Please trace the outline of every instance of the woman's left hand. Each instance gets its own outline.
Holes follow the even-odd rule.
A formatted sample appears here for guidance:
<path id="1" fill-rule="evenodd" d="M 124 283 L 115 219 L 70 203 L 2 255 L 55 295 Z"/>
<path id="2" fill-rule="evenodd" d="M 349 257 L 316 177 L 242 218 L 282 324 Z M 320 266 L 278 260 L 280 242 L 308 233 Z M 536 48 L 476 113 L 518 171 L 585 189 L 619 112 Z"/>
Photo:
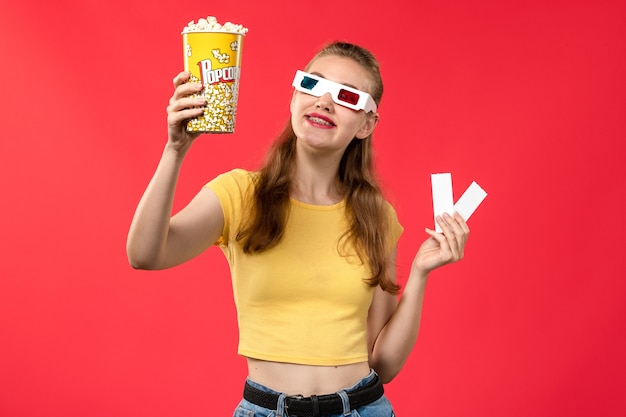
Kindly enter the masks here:
<path id="1" fill-rule="evenodd" d="M 433 270 L 441 266 L 458 261 L 464 257 L 464 250 L 470 231 L 465 220 L 457 213 L 450 215 L 446 213 L 442 216 L 437 216 L 436 220 L 442 229 L 442 233 L 426 228 L 426 231 L 430 236 L 421 246 L 413 261 L 413 268 L 417 269 L 422 275 L 426 275 Z"/>

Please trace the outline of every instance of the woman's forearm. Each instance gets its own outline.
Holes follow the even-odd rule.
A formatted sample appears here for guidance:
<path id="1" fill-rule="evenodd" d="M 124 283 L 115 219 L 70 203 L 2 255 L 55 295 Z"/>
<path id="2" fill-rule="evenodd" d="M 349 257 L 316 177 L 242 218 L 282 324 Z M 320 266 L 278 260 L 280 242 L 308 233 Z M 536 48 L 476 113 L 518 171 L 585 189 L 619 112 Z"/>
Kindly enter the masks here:
<path id="1" fill-rule="evenodd" d="M 160 261 L 166 244 L 176 187 L 183 159 L 185 153 L 173 148 L 168 144 L 165 148 L 156 170 L 139 203 L 133 218 L 127 238 L 127 253 L 130 264 L 135 268 L 144 269 L 160 269 Z"/>
<path id="2" fill-rule="evenodd" d="M 428 275 L 413 269 L 406 284 L 398 305 L 387 323 L 381 331 L 374 345 L 371 358 L 372 366 L 378 373 L 385 383 L 391 381 L 401 370 L 416 342 L 420 324 L 424 294 Z"/>

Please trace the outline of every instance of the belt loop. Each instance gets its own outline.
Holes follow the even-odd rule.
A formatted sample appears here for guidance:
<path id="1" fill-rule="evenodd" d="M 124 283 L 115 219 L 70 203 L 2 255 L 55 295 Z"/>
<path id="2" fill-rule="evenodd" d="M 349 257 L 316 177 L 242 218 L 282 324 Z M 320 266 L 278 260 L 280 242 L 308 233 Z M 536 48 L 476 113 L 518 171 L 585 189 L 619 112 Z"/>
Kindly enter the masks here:
<path id="1" fill-rule="evenodd" d="M 343 408 L 343 415 L 345 416 L 349 416 L 351 415 L 350 404 L 348 396 L 346 392 L 342 390 L 342 391 L 337 392 L 341 399 Z"/>
<path id="2" fill-rule="evenodd" d="M 319 405 L 318 397 L 316 395 L 312 395 L 310 396 L 312 404 L 313 412 L 314 417 L 319 417 L 321 416 L 320 412 Z"/>
<path id="3" fill-rule="evenodd" d="M 282 392 L 279 396 L 277 403 L 277 417 L 283 417 L 288 416 L 285 412 L 285 401 L 286 395 Z"/>

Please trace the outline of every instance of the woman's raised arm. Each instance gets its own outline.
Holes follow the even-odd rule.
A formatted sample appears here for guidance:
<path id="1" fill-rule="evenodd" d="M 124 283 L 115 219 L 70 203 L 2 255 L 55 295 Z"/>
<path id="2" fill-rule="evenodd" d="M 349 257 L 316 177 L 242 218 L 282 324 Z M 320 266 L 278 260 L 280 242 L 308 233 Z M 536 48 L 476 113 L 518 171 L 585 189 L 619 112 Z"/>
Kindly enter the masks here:
<path id="1" fill-rule="evenodd" d="M 202 113 L 205 99 L 189 97 L 201 89 L 201 85 L 196 83 L 187 83 L 190 74 L 182 71 L 174 80 L 175 91 L 167 107 L 168 119 L 168 140 L 156 170 L 139 203 L 131 224 L 127 240 L 127 253 L 130 264 L 137 269 L 163 269 L 180 264 L 196 256 L 206 249 L 220 236 L 224 221 L 221 207 L 216 195 L 208 188 L 202 189 L 183 210 L 172 217 L 172 209 L 175 191 L 183 160 L 193 141 L 199 135 L 187 133 L 185 125 L 187 120 Z"/>

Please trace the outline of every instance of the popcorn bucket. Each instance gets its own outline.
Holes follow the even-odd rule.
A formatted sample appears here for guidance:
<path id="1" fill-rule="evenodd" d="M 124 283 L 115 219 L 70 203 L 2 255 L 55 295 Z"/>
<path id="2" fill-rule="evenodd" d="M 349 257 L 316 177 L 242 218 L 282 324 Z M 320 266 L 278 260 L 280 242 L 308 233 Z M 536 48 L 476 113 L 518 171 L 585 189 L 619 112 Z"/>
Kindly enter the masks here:
<path id="1" fill-rule="evenodd" d="M 192 31 L 182 33 L 184 57 L 184 70 L 191 73 L 190 81 L 202 83 L 205 88 L 198 94 L 203 94 L 207 102 L 203 115 L 188 121 L 187 126 L 187 131 L 192 132 L 217 133 L 234 133 L 235 126 L 241 63 L 242 44 L 244 36 L 242 33 L 222 31 Z"/>

